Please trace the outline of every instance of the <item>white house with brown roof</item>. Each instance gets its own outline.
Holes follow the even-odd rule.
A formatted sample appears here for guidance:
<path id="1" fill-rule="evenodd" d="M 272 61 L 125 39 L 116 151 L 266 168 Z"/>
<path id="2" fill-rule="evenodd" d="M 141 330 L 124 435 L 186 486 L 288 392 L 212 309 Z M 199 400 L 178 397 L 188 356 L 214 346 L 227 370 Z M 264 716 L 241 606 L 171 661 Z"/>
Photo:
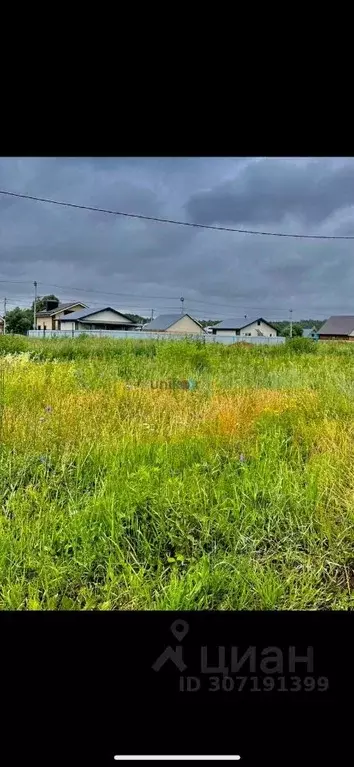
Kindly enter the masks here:
<path id="1" fill-rule="evenodd" d="M 46 309 L 37 313 L 36 318 L 36 329 L 41 330 L 61 330 L 61 320 L 69 314 L 85 309 L 87 305 L 79 301 L 63 302 L 59 302 L 52 300 L 54 301 L 47 301 Z"/>

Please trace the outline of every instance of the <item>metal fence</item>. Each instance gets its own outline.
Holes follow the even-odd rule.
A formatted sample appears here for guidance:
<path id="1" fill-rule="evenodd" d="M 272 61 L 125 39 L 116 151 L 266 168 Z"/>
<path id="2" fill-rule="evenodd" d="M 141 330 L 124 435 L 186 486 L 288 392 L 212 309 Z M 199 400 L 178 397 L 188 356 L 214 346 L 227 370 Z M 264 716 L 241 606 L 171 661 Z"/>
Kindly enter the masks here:
<path id="1" fill-rule="evenodd" d="M 277 345 L 285 343 L 285 338 L 280 336 L 273 337 L 259 336 L 243 336 L 215 334 L 181 334 L 164 332 L 138 331 L 81 330 L 42 330 L 28 330 L 28 336 L 38 338 L 75 338 L 84 335 L 91 337 L 106 337 L 118 339 L 159 340 L 170 340 L 179 341 L 187 338 L 192 340 L 196 340 L 207 343 L 219 343 L 228 345 L 240 342 L 259 345 Z"/>
<path id="2" fill-rule="evenodd" d="M 207 341 L 219 342 L 226 345 L 229 344 L 240 343 L 244 343 L 256 345 L 279 345 L 285 343 L 286 339 L 287 338 L 279 336 L 271 337 L 265 337 L 257 336 L 253 337 L 249 336 L 248 337 L 235 335 L 231 336 L 216 334 L 217 335 L 208 336 L 206 337 Z"/>

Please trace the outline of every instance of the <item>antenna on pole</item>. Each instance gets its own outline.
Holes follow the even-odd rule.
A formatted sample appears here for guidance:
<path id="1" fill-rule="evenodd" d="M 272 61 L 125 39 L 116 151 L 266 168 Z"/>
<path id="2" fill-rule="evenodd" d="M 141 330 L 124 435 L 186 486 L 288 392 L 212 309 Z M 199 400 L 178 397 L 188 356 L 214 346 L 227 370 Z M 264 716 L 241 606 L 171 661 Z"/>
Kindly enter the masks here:
<path id="1" fill-rule="evenodd" d="M 292 314 L 293 310 L 292 309 L 288 310 L 290 311 L 290 331 L 289 333 L 291 339 L 292 337 L 292 328 L 293 330 L 292 323 Z"/>
<path id="2" fill-rule="evenodd" d="M 37 281 L 34 281 L 34 301 L 33 320 L 33 329 L 36 330 L 36 326 L 37 322 L 36 320 L 37 308 L 36 303 L 37 305 Z"/>
<path id="3" fill-rule="evenodd" d="M 181 312 L 182 316 L 184 312 L 184 306 L 183 308 L 184 300 L 185 300 L 184 297 L 182 297 L 180 298 L 181 304 Z"/>

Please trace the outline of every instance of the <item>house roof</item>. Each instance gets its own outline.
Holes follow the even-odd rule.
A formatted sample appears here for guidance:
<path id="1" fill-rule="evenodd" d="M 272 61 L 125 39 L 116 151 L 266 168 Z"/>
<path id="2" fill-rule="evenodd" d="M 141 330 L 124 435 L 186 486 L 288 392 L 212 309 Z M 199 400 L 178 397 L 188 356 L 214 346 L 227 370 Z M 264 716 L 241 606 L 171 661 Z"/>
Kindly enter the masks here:
<path id="1" fill-rule="evenodd" d="M 84 321 L 92 315 L 101 313 L 101 312 L 109 310 L 122 317 L 129 323 L 134 324 L 127 316 L 112 307 L 108 306 L 102 306 L 104 307 L 92 308 L 88 308 L 74 312 L 59 318 L 61 322 L 66 321 L 75 321 L 77 320 Z"/>
<path id="2" fill-rule="evenodd" d="M 341 316 L 331 316 L 317 332 L 321 335 L 340 335 L 349 336 L 354 330 L 354 315 L 345 315 Z"/>
<path id="3" fill-rule="evenodd" d="M 275 326 L 273 325 L 262 317 L 241 317 L 243 318 L 228 319 L 221 322 L 213 327 L 217 330 L 239 330 L 244 328 L 255 322 L 261 320 L 265 323 L 270 327 L 276 330 Z"/>
<path id="4" fill-rule="evenodd" d="M 186 313 L 184 315 L 173 313 L 175 314 L 166 314 L 160 315 L 155 319 L 145 325 L 143 329 L 148 330 L 165 331 L 172 326 L 179 320 L 184 316 L 188 317 L 193 321 L 200 327 L 202 327 L 202 325 L 190 315 Z"/>
<path id="5" fill-rule="evenodd" d="M 59 303 L 59 304 L 55 309 L 47 311 L 48 310 L 43 310 L 39 312 L 38 311 L 36 317 L 43 317 L 52 316 L 63 310 L 70 308 L 71 306 L 75 306 L 79 304 L 83 306 L 86 306 L 83 302 L 79 301 L 69 301 L 71 302 L 67 302 Z"/>

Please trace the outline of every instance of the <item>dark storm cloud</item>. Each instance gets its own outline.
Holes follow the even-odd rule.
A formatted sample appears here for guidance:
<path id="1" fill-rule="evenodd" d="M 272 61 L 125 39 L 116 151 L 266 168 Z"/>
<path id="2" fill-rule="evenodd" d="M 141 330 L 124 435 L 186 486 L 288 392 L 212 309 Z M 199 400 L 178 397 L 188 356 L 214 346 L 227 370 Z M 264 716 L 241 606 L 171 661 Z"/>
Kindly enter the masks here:
<path id="1" fill-rule="evenodd" d="M 301 163 L 276 159 L 263 159 L 249 164 L 243 168 L 236 178 L 222 183 L 209 190 L 197 192 L 191 196 L 185 207 L 190 220 L 206 224 L 219 223 L 238 223 L 281 222 L 286 217 L 291 216 L 306 225 L 319 224 L 338 209 L 354 205 L 354 163 L 351 159 L 343 166 L 337 167 L 330 161 L 322 159 Z"/>
<path id="2" fill-rule="evenodd" d="M 325 315 L 329 312 L 354 313 L 353 291 L 354 277 L 353 243 L 281 239 L 202 230 L 119 217 L 0 196 L 0 280 L 24 280 L 23 286 L 0 282 L 11 304 L 30 301 L 33 279 L 41 281 L 41 292 L 56 292 L 63 300 L 81 295 L 72 288 L 79 287 L 86 302 L 111 303 L 123 309 L 179 310 L 179 296 L 184 295 L 186 309 L 200 316 L 223 317 L 248 310 L 287 315 L 290 303 L 298 315 Z M 354 182 L 354 160 L 348 159 L 158 158 L 5 158 L 0 161 L 0 189 L 127 212 L 206 223 L 227 224 L 254 229 L 326 234 L 353 234 Z M 68 286 L 67 290 L 54 288 L 55 284 Z M 107 292 L 123 294 L 113 299 Z"/>

